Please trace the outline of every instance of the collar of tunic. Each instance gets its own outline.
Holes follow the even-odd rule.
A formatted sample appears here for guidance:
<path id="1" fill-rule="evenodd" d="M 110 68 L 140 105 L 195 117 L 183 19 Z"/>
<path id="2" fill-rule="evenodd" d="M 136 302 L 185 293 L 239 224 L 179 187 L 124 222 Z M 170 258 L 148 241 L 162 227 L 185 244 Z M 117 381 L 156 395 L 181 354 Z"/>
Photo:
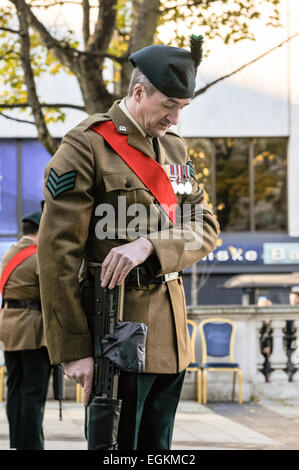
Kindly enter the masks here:
<path id="1" fill-rule="evenodd" d="M 124 97 L 119 104 L 119 106 L 129 119 L 137 128 L 143 136 L 143 137 L 147 137 L 147 133 L 145 131 L 129 112 L 126 106 L 125 99 Z"/>

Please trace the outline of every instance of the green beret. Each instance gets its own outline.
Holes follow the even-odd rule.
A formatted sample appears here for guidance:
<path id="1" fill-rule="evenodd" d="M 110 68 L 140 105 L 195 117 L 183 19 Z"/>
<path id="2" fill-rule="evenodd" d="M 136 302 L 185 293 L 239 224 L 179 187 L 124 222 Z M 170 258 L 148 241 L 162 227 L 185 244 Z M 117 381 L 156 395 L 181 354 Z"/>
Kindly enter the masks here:
<path id="1" fill-rule="evenodd" d="M 42 211 L 36 211 L 36 212 L 26 215 L 22 220 L 22 222 L 29 221 L 37 225 L 38 226 L 40 225 L 41 215 L 42 215 Z"/>
<path id="2" fill-rule="evenodd" d="M 192 35 L 190 45 L 192 51 L 176 47 L 161 45 L 155 45 L 146 47 L 130 55 L 129 58 L 134 68 L 138 68 L 159 91 L 168 97 L 173 98 L 191 98 L 194 94 L 196 73 L 197 67 L 201 61 L 202 51 L 201 49 L 203 40 L 202 36 L 196 36 Z"/>

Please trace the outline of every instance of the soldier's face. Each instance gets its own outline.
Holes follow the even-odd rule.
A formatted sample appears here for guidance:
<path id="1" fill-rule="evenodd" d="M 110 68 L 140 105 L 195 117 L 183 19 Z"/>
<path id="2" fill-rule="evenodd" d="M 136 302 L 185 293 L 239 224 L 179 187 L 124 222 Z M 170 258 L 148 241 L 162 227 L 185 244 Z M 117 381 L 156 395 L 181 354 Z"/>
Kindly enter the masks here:
<path id="1" fill-rule="evenodd" d="M 169 127 L 177 124 L 179 116 L 181 110 L 190 103 L 191 99 L 189 98 L 184 99 L 180 98 L 169 98 L 157 90 L 151 95 L 147 95 L 146 90 L 142 87 L 138 100 L 136 109 L 138 122 L 148 134 L 154 137 L 163 137 Z"/>
<path id="2" fill-rule="evenodd" d="M 293 305 L 298 305 L 299 303 L 299 295 L 296 293 L 290 293 L 289 296 L 290 305 L 295 306 Z"/>

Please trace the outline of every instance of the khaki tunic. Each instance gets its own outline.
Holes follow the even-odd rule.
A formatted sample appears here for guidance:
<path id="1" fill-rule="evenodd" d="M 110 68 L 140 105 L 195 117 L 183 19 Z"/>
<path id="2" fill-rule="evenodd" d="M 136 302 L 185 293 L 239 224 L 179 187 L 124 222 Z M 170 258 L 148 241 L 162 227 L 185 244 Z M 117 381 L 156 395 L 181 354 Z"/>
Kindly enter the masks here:
<path id="1" fill-rule="evenodd" d="M 126 227 L 131 219 L 124 210 L 118 208 L 118 196 L 123 196 L 127 207 L 135 203 L 143 204 L 149 211 L 157 201 L 148 189 L 130 168 L 97 133 L 90 129 L 90 125 L 112 119 L 118 132 L 128 135 L 128 143 L 156 160 L 151 138 L 145 138 L 115 102 L 107 114 L 97 114 L 88 118 L 66 134 L 59 149 L 46 167 L 44 192 L 45 204 L 39 232 L 38 255 L 40 275 L 41 295 L 47 339 L 51 361 L 55 363 L 83 358 L 92 354 L 91 340 L 81 303 L 78 276 L 83 257 L 96 261 L 102 262 L 112 248 L 133 240 L 128 232 L 125 239 L 100 239 L 96 236 L 98 225 L 105 215 L 96 210 L 100 203 L 110 204 L 115 209 L 117 230 L 118 216 L 125 219 Z M 184 369 L 192 359 L 191 345 L 186 322 L 186 310 L 184 289 L 180 280 L 173 280 L 168 283 L 126 290 L 123 320 L 143 322 L 148 326 L 146 353 L 146 372 L 157 373 L 176 373 Z M 186 250 L 186 239 L 178 236 L 179 227 L 170 223 L 169 237 L 165 240 L 159 227 L 150 234 L 149 216 L 147 222 L 147 234 L 154 246 L 155 252 L 148 260 L 156 276 L 185 269 L 215 249 L 218 232 L 218 224 L 205 201 L 203 190 L 192 177 L 193 194 L 176 197 L 178 204 L 188 202 L 201 205 L 203 215 L 202 230 L 195 229 L 193 223 L 190 227 L 190 233 L 193 238 L 195 248 Z M 158 139 L 159 147 L 157 160 L 162 165 L 171 163 L 186 164 L 188 159 L 185 141 L 173 132 L 167 132 L 164 137 Z M 45 185 L 51 168 L 60 176 L 71 171 L 77 172 L 74 188 L 62 192 L 54 198 Z M 161 212 L 156 208 L 156 214 L 161 223 Z"/>
<path id="2" fill-rule="evenodd" d="M 2 308 L 0 312 L 0 339 L 4 344 L 5 350 L 9 351 L 20 350 L 37 349 L 46 345 L 45 338 L 43 334 L 43 327 L 42 314 L 40 310 L 30 309 L 12 309 Z M 37 259 L 36 254 L 33 254 L 16 267 L 8 279 L 4 289 L 3 296 L 4 299 L 28 299 L 36 301 L 40 301 L 39 286 L 39 278 L 37 270 Z M 20 251 L 34 243 L 29 237 L 22 237 L 17 244 L 11 246 L 7 253 L 4 254 L 1 264 L 1 275 L 8 262 Z"/>

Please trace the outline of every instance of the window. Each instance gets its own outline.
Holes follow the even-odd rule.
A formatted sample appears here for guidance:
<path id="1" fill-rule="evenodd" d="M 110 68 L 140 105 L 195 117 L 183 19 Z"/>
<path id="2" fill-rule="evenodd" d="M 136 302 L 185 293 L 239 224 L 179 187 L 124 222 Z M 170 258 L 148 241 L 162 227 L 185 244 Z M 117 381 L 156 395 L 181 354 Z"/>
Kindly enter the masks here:
<path id="1" fill-rule="evenodd" d="M 43 198 L 42 187 L 43 189 L 44 170 L 51 157 L 40 142 L 36 140 L 30 139 L 22 140 L 0 140 L 0 241 L 4 249 L 10 241 L 9 237 L 12 237 L 12 241 L 16 240 L 21 234 L 21 221 L 23 216 L 40 209 L 40 202 Z M 2 255 L 2 249 L 0 246 L 0 258 Z"/>
<path id="2" fill-rule="evenodd" d="M 255 186 L 255 212 L 254 214 L 256 230 L 285 230 L 287 222 L 287 170 L 286 147 L 286 140 L 277 138 L 255 139 L 254 144 L 254 169 L 253 167 Z"/>
<path id="3" fill-rule="evenodd" d="M 17 215 L 18 209 L 18 170 L 17 147 L 16 142 L 7 140 L 0 142 L 0 234 L 5 235 L 12 235 L 18 233 L 18 219 Z"/>
<path id="4" fill-rule="evenodd" d="M 202 183 L 207 193 L 207 199 L 217 215 L 222 231 L 287 231 L 287 138 L 218 138 L 214 139 L 186 138 L 190 156 L 193 161 L 198 180 Z"/>
<path id="5" fill-rule="evenodd" d="M 4 253 L 8 251 L 12 244 L 15 244 L 17 241 L 17 239 L 12 237 L 6 238 L 2 238 L 1 236 L 0 241 L 0 261 Z"/>
<path id="6" fill-rule="evenodd" d="M 44 198 L 43 193 L 44 170 L 49 161 L 50 156 L 44 147 L 40 142 L 33 140 L 27 140 L 22 142 L 21 152 L 22 158 L 22 216 L 40 210 L 40 201 Z"/>

